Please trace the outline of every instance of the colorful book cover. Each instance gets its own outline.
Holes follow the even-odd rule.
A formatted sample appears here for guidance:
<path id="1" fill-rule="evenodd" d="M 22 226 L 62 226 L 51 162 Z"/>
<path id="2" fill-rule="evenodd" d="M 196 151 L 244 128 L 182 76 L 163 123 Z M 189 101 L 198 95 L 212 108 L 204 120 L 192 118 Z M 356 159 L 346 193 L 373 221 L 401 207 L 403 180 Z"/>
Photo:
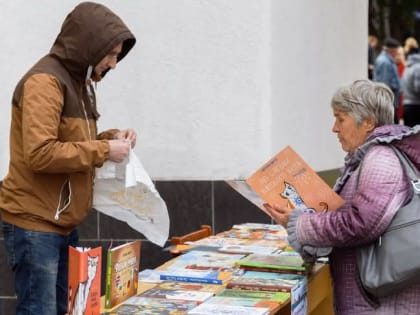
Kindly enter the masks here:
<path id="1" fill-rule="evenodd" d="M 233 280 L 232 280 L 227 283 L 226 288 L 232 289 L 253 290 L 269 291 L 273 291 L 278 292 L 276 291 L 290 292 L 295 285 L 299 282 L 299 280 L 283 279 L 273 279 L 251 278 L 238 278 Z"/>
<path id="2" fill-rule="evenodd" d="M 215 296 L 206 301 L 207 304 L 227 305 L 236 306 L 252 307 L 263 308 L 267 308 L 271 313 L 275 313 L 276 311 L 280 309 L 281 305 L 280 303 L 270 300 L 261 299 L 257 298 L 233 297 L 219 296 Z"/>
<path id="3" fill-rule="evenodd" d="M 275 279 L 284 280 L 288 280 L 299 281 L 303 280 L 306 276 L 290 273 L 278 273 L 270 272 L 250 271 L 246 271 L 239 277 L 244 278 L 251 278 L 268 279 L 277 280 Z"/>
<path id="4" fill-rule="evenodd" d="M 105 298 L 105 308 L 111 308 L 124 301 L 128 298 L 137 294 L 139 265 L 140 261 L 140 250 L 141 244 L 140 239 L 132 242 L 127 243 L 108 249 L 107 254 L 106 275 Z"/>
<path id="5" fill-rule="evenodd" d="M 116 315 L 129 315 L 161 314 L 165 315 L 178 314 L 187 314 L 187 311 L 192 309 L 198 305 L 196 301 L 174 300 L 170 299 L 150 298 L 138 296 L 133 296 L 128 299 L 121 304 L 113 310 L 112 310 L 111 314 Z"/>
<path id="6" fill-rule="evenodd" d="M 259 196 L 267 202 L 271 204 L 277 204 L 281 206 L 293 208 L 312 208 L 317 211 L 330 210 L 334 210 L 343 205 L 344 201 L 290 146 L 287 146 L 262 166 L 246 180 L 246 181 Z"/>
<path id="7" fill-rule="evenodd" d="M 267 268 L 259 267 L 245 266 L 243 265 L 239 267 L 245 271 L 243 272 L 250 271 L 264 272 L 279 273 L 293 274 L 302 275 L 307 275 L 309 271 L 309 268 L 304 270 L 295 270 L 285 269 Z"/>
<path id="8" fill-rule="evenodd" d="M 186 290 L 178 289 L 177 290 L 167 289 L 153 288 L 143 292 L 138 296 L 151 298 L 172 299 L 190 301 L 195 301 L 201 303 L 215 295 L 211 292 L 201 291 Z"/>
<path id="9" fill-rule="evenodd" d="M 308 290 L 308 286 L 307 279 L 305 278 L 296 285 L 291 291 L 291 315 L 303 315 L 307 314 L 308 301 L 307 296 Z"/>
<path id="10" fill-rule="evenodd" d="M 69 246 L 69 265 L 68 288 L 68 315 L 93 314 L 99 314 L 100 310 L 101 288 L 101 266 L 102 248 L 99 247 L 91 249 L 78 247 L 76 248 Z"/>
<path id="11" fill-rule="evenodd" d="M 255 291 L 251 290 L 229 289 L 227 288 L 217 294 L 217 296 L 228 297 L 237 298 L 235 297 L 244 298 L 250 298 L 274 301 L 281 304 L 285 303 L 290 299 L 291 295 L 289 292 L 285 292 L 265 291 L 259 290 Z"/>
<path id="12" fill-rule="evenodd" d="M 184 269 L 168 269 L 163 271 L 160 277 L 161 280 L 165 280 L 187 282 L 205 283 L 214 284 L 223 284 L 232 277 L 232 272 L 228 271 L 208 270 Z"/>
<path id="13" fill-rule="evenodd" d="M 178 256 L 168 269 L 185 269 L 208 270 L 227 270 L 232 269 L 235 265 L 236 261 L 246 256 L 242 254 L 232 254 L 215 252 L 209 251 L 204 251 L 192 250 L 182 255 Z"/>
<path id="14" fill-rule="evenodd" d="M 243 306 L 223 305 L 206 303 L 206 302 L 199 305 L 190 311 L 186 314 L 193 315 L 214 315 L 219 314 L 240 315 L 266 315 L 270 313 L 269 308 L 249 307 Z"/>
<path id="15" fill-rule="evenodd" d="M 262 254 L 272 254 L 281 251 L 281 249 L 277 247 L 258 246 L 248 245 L 227 245 L 218 249 L 219 252 L 225 253 L 238 254 L 242 254 L 246 255 L 255 253 Z"/>
<path id="16" fill-rule="evenodd" d="M 288 252 L 284 251 L 279 254 L 275 255 L 269 255 L 251 254 L 240 260 L 236 262 L 238 266 L 246 266 L 262 268 L 269 268 L 274 269 L 287 270 L 306 271 L 307 267 L 302 258 L 298 253 L 294 252 Z"/>
<path id="17" fill-rule="evenodd" d="M 211 292 L 213 295 L 218 293 L 222 290 L 222 286 L 214 284 L 200 283 L 186 282 L 168 281 L 164 281 L 160 283 L 155 287 L 157 288 L 165 290 L 183 290 L 209 292 Z"/>

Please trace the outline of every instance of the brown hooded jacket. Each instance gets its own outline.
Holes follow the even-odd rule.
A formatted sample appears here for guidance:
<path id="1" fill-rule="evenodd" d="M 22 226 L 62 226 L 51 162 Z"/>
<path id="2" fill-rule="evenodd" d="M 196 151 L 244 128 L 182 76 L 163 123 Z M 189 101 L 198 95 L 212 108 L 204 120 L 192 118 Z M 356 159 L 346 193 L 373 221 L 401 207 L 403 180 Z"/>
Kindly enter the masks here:
<path id="1" fill-rule="evenodd" d="M 94 169 L 102 165 L 109 155 L 109 145 L 107 139 L 111 139 L 118 130 L 114 129 L 97 135 L 96 122 L 99 116 L 97 111 L 95 94 L 90 79 L 93 68 L 116 46 L 122 42 L 124 47 L 118 57 L 119 62 L 135 44 L 135 37 L 118 16 L 102 5 L 89 2 L 84 2 L 75 7 L 67 16 L 49 54 L 40 59 L 23 77 L 17 85 L 12 98 L 12 118 L 10 136 L 10 160 L 9 171 L 0 190 L 0 207 L 2 211 L 2 220 L 25 229 L 63 234 L 67 234 L 83 221 L 91 208 L 92 204 Z"/>

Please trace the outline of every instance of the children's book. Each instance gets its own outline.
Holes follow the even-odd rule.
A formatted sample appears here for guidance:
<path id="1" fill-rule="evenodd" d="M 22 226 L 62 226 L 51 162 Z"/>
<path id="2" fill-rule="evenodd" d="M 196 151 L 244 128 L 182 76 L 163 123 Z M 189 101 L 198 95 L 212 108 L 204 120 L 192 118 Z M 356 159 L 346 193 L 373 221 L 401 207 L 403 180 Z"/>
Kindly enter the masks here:
<path id="1" fill-rule="evenodd" d="M 253 290 L 272 291 L 279 292 L 277 291 L 290 292 L 301 281 L 305 281 L 305 277 L 303 276 L 292 274 L 258 273 L 260 272 L 249 272 L 248 276 L 246 273 L 242 276 L 234 279 L 229 282 L 226 286 L 227 288 L 232 289 Z"/>
<path id="2" fill-rule="evenodd" d="M 99 314 L 100 310 L 101 288 L 101 265 L 102 247 L 92 248 L 94 249 L 88 248 L 76 247 L 76 248 L 69 246 L 69 265 L 68 288 L 68 303 L 69 301 L 68 312 L 69 315 L 91 314 Z"/>
<path id="3" fill-rule="evenodd" d="M 141 245 L 140 240 L 135 240 L 137 241 L 130 242 L 108 249 L 107 255 L 106 274 L 105 299 L 105 308 L 111 308 L 127 299 L 128 298 L 137 294 L 139 265 L 140 257 L 140 249 Z"/>
<path id="4" fill-rule="evenodd" d="M 215 284 L 223 284 L 232 277 L 233 273 L 229 271 L 207 270 L 185 269 L 168 269 L 163 271 L 159 278 L 162 280 L 166 280 L 186 282 L 204 283 Z"/>
<path id="5" fill-rule="evenodd" d="M 167 281 L 163 281 L 156 286 L 156 288 L 166 290 L 181 290 L 194 291 L 211 292 L 213 295 L 218 293 L 222 290 L 222 286 L 214 284 L 200 283 L 187 282 Z"/>
<path id="6" fill-rule="evenodd" d="M 276 302 L 282 304 L 286 303 L 290 298 L 290 292 L 284 292 L 266 291 L 258 290 L 254 291 L 252 290 L 230 289 L 227 288 L 217 294 L 217 296 L 226 297 L 237 298 L 235 297 L 244 298 L 250 298 L 267 300 Z"/>
<path id="7" fill-rule="evenodd" d="M 293 271 L 299 271 L 303 272 L 307 271 L 308 267 L 305 263 L 302 258 L 297 252 L 288 251 L 284 251 L 280 253 L 273 255 L 269 255 L 251 254 L 236 262 L 239 267 L 245 266 L 246 267 L 252 267 L 268 269 L 284 270 Z"/>
<path id="8" fill-rule="evenodd" d="M 206 304 L 226 305 L 237 306 L 253 307 L 260 308 L 265 308 L 269 309 L 270 313 L 275 313 L 280 309 L 281 305 L 280 303 L 270 300 L 261 299 L 257 298 L 233 297 L 219 296 L 215 296 L 206 301 Z"/>
<path id="9" fill-rule="evenodd" d="M 308 301 L 307 296 L 308 288 L 307 279 L 306 277 L 291 289 L 291 315 L 306 315 L 307 313 L 307 307 Z"/>
<path id="10" fill-rule="evenodd" d="M 211 292 L 190 290 L 176 289 L 178 290 L 168 289 L 153 288 L 143 292 L 138 296 L 150 298 L 173 299 L 177 300 L 194 301 L 201 303 L 215 295 Z"/>
<path id="11" fill-rule="evenodd" d="M 242 254 L 232 254 L 215 252 L 209 251 L 204 251 L 192 250 L 177 257 L 173 263 L 167 269 L 184 269 L 207 270 L 227 270 L 232 269 L 235 265 L 236 261 L 246 256 Z"/>
<path id="12" fill-rule="evenodd" d="M 311 208 L 317 211 L 334 210 L 343 205 L 344 201 L 290 146 L 287 146 L 262 166 L 246 180 L 247 184 L 266 202 L 270 204 L 276 204 L 280 206 L 293 208 Z"/>
<path id="13" fill-rule="evenodd" d="M 266 315 L 270 313 L 269 308 L 249 307 L 243 306 L 223 305 L 207 303 L 205 302 L 190 310 L 187 314 L 192 315 L 214 315 L 218 314 L 241 315 Z"/>
<path id="14" fill-rule="evenodd" d="M 246 245 L 227 245 L 218 249 L 219 252 L 235 254 L 242 254 L 246 255 L 255 253 L 262 254 L 270 254 L 279 252 L 281 249 L 277 247 L 260 246 Z"/>
<path id="15" fill-rule="evenodd" d="M 121 304 L 113 310 L 112 310 L 111 314 L 116 315 L 129 315 L 161 314 L 165 315 L 178 314 L 186 314 L 188 310 L 190 310 L 197 306 L 197 302 L 191 301 L 168 299 L 152 298 L 137 296 L 133 296 L 128 299 Z"/>

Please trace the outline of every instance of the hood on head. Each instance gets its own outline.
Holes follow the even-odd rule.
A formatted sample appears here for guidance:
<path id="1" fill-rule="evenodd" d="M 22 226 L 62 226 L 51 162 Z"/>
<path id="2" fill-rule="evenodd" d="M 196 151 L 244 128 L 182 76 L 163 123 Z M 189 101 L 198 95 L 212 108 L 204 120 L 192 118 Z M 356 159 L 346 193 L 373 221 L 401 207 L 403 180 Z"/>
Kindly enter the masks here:
<path id="1" fill-rule="evenodd" d="M 134 45 L 136 41 L 135 37 L 121 19 L 109 9 L 103 5 L 91 2 L 83 2 L 75 7 L 67 16 L 62 25 L 61 30 L 56 39 L 50 51 L 51 55 L 59 59 L 61 62 L 76 80 L 84 80 L 89 66 L 95 67 L 111 50 L 121 42 L 123 43 L 122 51 L 118 57 L 118 62 L 124 58 Z M 105 75 L 106 71 L 102 74 L 102 78 Z"/>

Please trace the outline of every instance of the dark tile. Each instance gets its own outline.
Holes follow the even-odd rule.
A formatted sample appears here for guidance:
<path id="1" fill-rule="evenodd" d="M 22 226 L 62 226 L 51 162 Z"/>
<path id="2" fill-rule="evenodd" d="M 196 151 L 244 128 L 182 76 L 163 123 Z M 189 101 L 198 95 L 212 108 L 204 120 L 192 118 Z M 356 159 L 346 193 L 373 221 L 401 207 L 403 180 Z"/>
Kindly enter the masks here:
<path id="1" fill-rule="evenodd" d="M 85 220 L 78 228 L 79 234 L 79 238 L 82 239 L 97 239 L 99 234 L 98 231 L 98 212 L 94 209 L 92 209 L 89 214 Z"/>
<path id="2" fill-rule="evenodd" d="M 0 272 L 1 276 L 0 287 L 0 296 L 8 296 L 12 297 L 15 295 L 14 284 L 14 275 L 10 268 L 9 269 L 8 260 L 8 256 L 5 247 L 4 240 L 0 240 Z M 2 313 L 0 312 L 0 314 L 4 314 Z"/>
<path id="3" fill-rule="evenodd" d="M 210 181 L 157 181 L 155 185 L 161 196 L 166 202 L 170 218 L 171 225 L 169 236 L 178 236 L 186 234 L 198 229 L 204 224 L 211 225 L 212 227 L 212 185 Z"/>
<path id="4" fill-rule="evenodd" d="M 169 252 L 158 246 L 148 241 L 143 241 L 141 245 L 140 269 L 140 270 L 149 269 L 153 269 L 161 265 L 173 257 Z M 168 242 L 164 247 L 170 246 Z"/>
<path id="5" fill-rule="evenodd" d="M 337 179 L 340 175 L 340 169 L 332 169 L 330 170 L 322 171 L 317 173 L 323 180 L 327 182 L 327 184 L 331 187 L 333 187 Z"/>
<path id="6" fill-rule="evenodd" d="M 0 314 L 5 315 L 13 315 L 15 314 L 16 304 L 16 298 L 0 297 Z"/>
<path id="7" fill-rule="evenodd" d="M 100 213 L 99 214 L 99 231 L 100 239 L 115 239 L 113 240 L 122 239 L 145 239 L 144 235 L 130 227 L 127 223 L 116 219 L 110 216 Z"/>
<path id="8" fill-rule="evenodd" d="M 214 207 L 215 211 L 214 216 L 214 226 L 215 228 L 214 233 L 218 233 L 230 229 L 235 224 L 246 223 L 250 222 L 255 223 L 273 223 L 270 217 L 240 194 L 223 181 L 214 181 Z"/>

